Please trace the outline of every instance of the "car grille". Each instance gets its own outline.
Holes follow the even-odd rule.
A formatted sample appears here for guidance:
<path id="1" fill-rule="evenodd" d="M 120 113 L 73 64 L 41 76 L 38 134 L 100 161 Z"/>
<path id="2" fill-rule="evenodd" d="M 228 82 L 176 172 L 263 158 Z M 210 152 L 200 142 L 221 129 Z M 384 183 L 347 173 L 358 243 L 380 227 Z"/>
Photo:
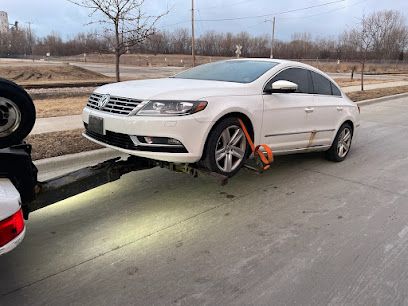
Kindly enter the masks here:
<path id="1" fill-rule="evenodd" d="M 87 105 L 88 107 L 102 111 L 117 114 L 124 115 L 128 115 L 143 101 L 129 98 L 110 96 L 109 102 L 101 109 L 98 105 L 98 100 L 104 95 L 93 93 L 89 98 Z"/>
<path id="2" fill-rule="evenodd" d="M 100 142 L 117 147 L 130 150 L 145 151 L 156 152 L 179 153 L 189 153 L 184 147 L 157 147 L 139 146 L 135 146 L 129 135 L 108 131 L 107 130 L 105 135 L 102 135 L 89 130 L 87 124 L 85 124 L 85 134 L 90 137 Z"/>

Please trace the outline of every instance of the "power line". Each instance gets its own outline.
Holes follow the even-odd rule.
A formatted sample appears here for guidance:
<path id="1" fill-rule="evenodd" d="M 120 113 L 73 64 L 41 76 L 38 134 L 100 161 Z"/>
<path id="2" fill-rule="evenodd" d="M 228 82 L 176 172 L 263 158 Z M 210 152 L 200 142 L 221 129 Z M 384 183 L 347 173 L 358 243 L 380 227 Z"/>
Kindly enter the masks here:
<path id="1" fill-rule="evenodd" d="M 274 13 L 259 15 L 248 16 L 236 17 L 227 18 L 211 19 L 206 19 L 198 20 L 196 21 L 211 22 L 226 21 L 237 20 L 250 19 L 261 18 L 279 15 L 290 13 L 298 11 L 306 10 L 319 7 L 327 6 L 336 3 L 344 2 L 347 0 L 339 0 L 335 1 L 327 2 L 325 3 L 311 6 L 295 9 Z"/>
<path id="2" fill-rule="evenodd" d="M 275 14 L 270 14 L 254 16 L 242 17 L 233 18 L 213 19 L 215 20 L 202 19 L 201 13 L 199 15 L 200 19 L 196 19 L 195 22 L 218 21 L 223 21 L 225 20 L 230 21 L 244 19 L 266 17 L 274 15 L 274 16 L 279 15 L 287 14 L 293 12 L 299 11 L 306 10 L 313 8 L 325 6 L 332 4 L 345 2 L 345 0 L 341 0 L 337 1 L 334 1 L 302 8 L 285 11 L 279 12 Z M 327 14 L 363 3 L 370 0 L 363 0 L 352 4 L 347 5 L 343 7 L 333 9 L 328 11 L 310 15 L 305 16 L 285 17 L 281 18 L 281 20 L 298 19 L 308 18 Z M 161 28 L 166 28 L 178 25 L 190 23 L 192 21 L 181 21 L 171 24 L 162 25 Z M 266 21 L 262 21 L 253 25 L 244 27 L 247 28 L 252 28 L 264 23 Z M 235 4 L 242 4 L 240 2 Z M 199 10 L 195 10 L 198 12 Z"/>
<path id="3" fill-rule="evenodd" d="M 363 0 L 355 3 L 343 6 L 338 8 L 333 9 L 323 12 L 310 15 L 303 16 L 285 17 L 279 19 L 281 20 L 300 19 L 302 19 L 307 18 L 324 15 L 341 10 L 354 6 L 355 6 L 366 2 L 370 0 Z"/>
<path id="4" fill-rule="evenodd" d="M 221 7 L 231 7 L 243 4 L 245 4 L 249 2 L 256 1 L 254 0 L 244 0 L 246 1 L 242 1 L 235 3 L 234 3 L 227 5 L 224 4 L 211 6 L 205 7 L 201 7 L 198 9 L 203 10 L 207 10 L 208 8 L 208 10 Z"/>

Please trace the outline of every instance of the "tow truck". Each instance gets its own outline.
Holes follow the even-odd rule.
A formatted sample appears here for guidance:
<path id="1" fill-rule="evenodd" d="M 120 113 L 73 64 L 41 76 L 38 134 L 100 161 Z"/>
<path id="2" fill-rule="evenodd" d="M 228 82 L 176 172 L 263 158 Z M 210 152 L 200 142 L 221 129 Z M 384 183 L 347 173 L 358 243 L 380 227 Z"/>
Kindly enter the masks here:
<path id="1" fill-rule="evenodd" d="M 35 106 L 29 94 L 22 88 L 13 82 L 0 78 L 0 255 L 10 252 L 22 242 L 26 231 L 25 222 L 29 217 L 30 213 L 91 189 L 117 180 L 122 176 L 130 172 L 158 167 L 166 168 L 173 171 L 186 173 L 194 177 L 203 174 L 211 176 L 224 186 L 227 182 L 228 177 L 215 173 L 205 171 L 196 165 L 184 164 L 177 164 L 159 161 L 133 156 L 129 156 L 125 159 L 119 157 L 105 161 L 96 165 L 84 168 L 44 181 L 38 181 L 38 171 L 32 160 L 31 154 L 32 146 L 24 141 L 33 128 L 36 118 Z"/>

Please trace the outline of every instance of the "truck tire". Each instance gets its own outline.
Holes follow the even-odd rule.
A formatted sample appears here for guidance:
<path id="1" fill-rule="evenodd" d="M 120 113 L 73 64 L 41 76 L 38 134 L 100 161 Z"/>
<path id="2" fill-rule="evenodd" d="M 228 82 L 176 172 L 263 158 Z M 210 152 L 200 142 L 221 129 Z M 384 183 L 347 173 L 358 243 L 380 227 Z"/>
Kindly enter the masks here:
<path id="1" fill-rule="evenodd" d="M 36 112 L 34 104 L 31 98 L 25 90 L 13 82 L 0 78 L 0 149 L 21 143 L 31 131 L 34 125 L 36 118 Z"/>

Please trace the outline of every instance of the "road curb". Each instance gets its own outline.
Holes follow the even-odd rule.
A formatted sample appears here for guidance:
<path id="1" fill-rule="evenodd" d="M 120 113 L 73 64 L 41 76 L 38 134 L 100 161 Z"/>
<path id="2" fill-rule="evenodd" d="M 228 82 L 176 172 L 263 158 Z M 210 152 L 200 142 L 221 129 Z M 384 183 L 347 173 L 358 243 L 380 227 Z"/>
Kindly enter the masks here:
<path id="1" fill-rule="evenodd" d="M 21 84 L 20 86 L 27 90 L 32 89 L 41 89 L 62 88 L 71 88 L 84 87 L 88 87 L 93 88 L 112 83 L 112 81 L 92 81 L 88 82 L 68 83 L 62 83 L 64 82 L 58 83 L 59 82 L 53 83 L 32 84 Z"/>
<path id="2" fill-rule="evenodd" d="M 360 106 L 364 106 L 382 102 L 393 100 L 405 97 L 408 97 L 408 93 L 403 93 L 394 95 L 388 96 L 386 96 L 378 98 L 366 100 L 355 102 Z"/>
<path id="3" fill-rule="evenodd" d="M 77 170 L 83 167 L 91 166 L 106 160 L 111 159 L 117 157 L 122 157 L 126 156 L 126 154 L 107 148 L 78 153 L 65 155 L 63 156 L 55 157 L 34 161 L 34 163 L 38 169 L 40 178 L 42 179 L 60 175 L 69 172 Z"/>

